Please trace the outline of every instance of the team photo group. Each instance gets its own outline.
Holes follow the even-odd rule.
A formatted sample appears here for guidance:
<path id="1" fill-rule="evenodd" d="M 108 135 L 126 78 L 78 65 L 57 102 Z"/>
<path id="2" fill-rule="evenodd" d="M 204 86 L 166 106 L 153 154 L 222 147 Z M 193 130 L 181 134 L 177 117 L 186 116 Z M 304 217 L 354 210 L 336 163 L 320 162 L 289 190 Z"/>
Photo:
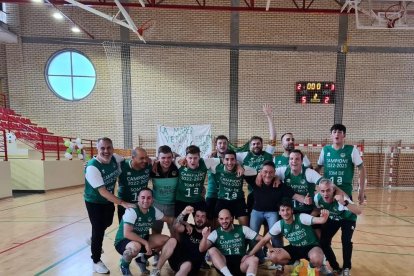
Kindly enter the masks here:
<path id="1" fill-rule="evenodd" d="M 217 275 L 260 275 L 260 271 L 273 270 L 273 275 L 299 275 L 305 264 L 307 276 L 320 275 L 351 275 L 353 246 L 352 238 L 358 216 L 365 199 L 366 172 L 358 149 L 354 145 L 345 145 L 346 127 L 341 124 L 335 124 L 329 129 L 332 142 L 322 148 L 316 164 L 312 164 L 304 152 L 296 148 L 293 133 L 286 133 L 276 138 L 272 109 L 269 105 L 263 105 L 263 112 L 268 122 L 270 135 L 268 143 L 258 136 L 252 136 L 249 141 L 249 149 L 245 151 L 233 150 L 226 135 L 215 136 L 213 150 L 204 158 L 198 145 L 185 145 L 185 155 L 178 155 L 167 145 L 160 146 L 155 157 L 149 157 L 145 148 L 138 147 L 131 150 L 131 156 L 126 158 L 114 153 L 112 139 L 105 137 L 97 140 L 98 153 L 86 164 L 84 198 L 92 230 L 88 243 L 91 247 L 92 268 L 95 273 L 109 274 L 109 270 L 101 259 L 105 230 L 112 225 L 116 208 L 119 225 L 115 238 L 113 249 L 120 253 L 119 268 L 123 275 L 131 275 L 131 263 L 138 266 L 142 274 L 163 275 L 167 263 L 174 272 L 166 275 L 197 275 L 200 271 L 215 270 Z M 340 228 L 342 260 L 337 259 L 331 243 Z M 355 167 L 358 171 L 358 192 L 352 196 Z M 283 153 L 275 155 L 278 146 Z"/>

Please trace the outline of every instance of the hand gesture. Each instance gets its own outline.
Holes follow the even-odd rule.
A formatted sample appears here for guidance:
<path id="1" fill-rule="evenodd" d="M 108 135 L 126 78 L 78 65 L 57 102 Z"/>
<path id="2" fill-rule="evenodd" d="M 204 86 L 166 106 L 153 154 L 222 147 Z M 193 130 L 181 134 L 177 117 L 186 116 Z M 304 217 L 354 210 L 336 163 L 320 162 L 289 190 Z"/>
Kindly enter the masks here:
<path id="1" fill-rule="evenodd" d="M 256 186 L 261 187 L 262 185 L 263 180 L 262 173 L 263 172 L 259 172 L 256 178 L 255 182 Z"/>
<path id="2" fill-rule="evenodd" d="M 186 232 L 188 235 L 192 235 L 191 234 L 193 230 L 193 227 L 188 223 L 185 224 Z"/>
<path id="3" fill-rule="evenodd" d="M 320 212 L 320 217 L 322 217 L 326 219 L 329 217 L 329 211 L 325 209 L 322 209 Z"/>
<path id="4" fill-rule="evenodd" d="M 183 167 L 187 166 L 187 162 L 186 158 L 181 157 L 178 161 L 178 164 Z"/>
<path id="5" fill-rule="evenodd" d="M 194 208 L 193 207 L 189 205 L 190 206 L 186 206 L 184 210 L 183 209 L 182 213 L 184 216 L 187 215 L 192 214 L 194 212 Z"/>
<path id="6" fill-rule="evenodd" d="M 263 107 L 263 111 L 266 116 L 269 117 L 273 115 L 272 109 L 271 105 L 267 104 L 264 104 Z"/>
<path id="7" fill-rule="evenodd" d="M 280 180 L 276 175 L 273 181 L 273 186 L 274 188 L 278 188 L 281 184 L 281 181 Z"/>
<path id="8" fill-rule="evenodd" d="M 345 203 L 344 195 L 342 194 L 338 194 L 340 195 L 336 195 L 335 194 L 334 199 L 342 205 L 346 204 Z"/>
<path id="9" fill-rule="evenodd" d="M 122 202 L 121 207 L 122 205 L 125 209 L 130 208 L 135 208 L 138 206 L 134 203 Z"/>
<path id="10" fill-rule="evenodd" d="M 304 204 L 309 205 L 313 204 L 312 203 L 312 199 L 309 195 L 309 193 L 307 193 L 304 199 Z"/>
<path id="11" fill-rule="evenodd" d="M 202 232 L 203 238 L 206 238 L 210 235 L 211 231 L 211 227 L 207 227 L 203 228 Z"/>
<path id="12" fill-rule="evenodd" d="M 145 255 L 152 255 L 152 250 L 149 245 L 148 241 L 145 241 L 143 244 L 145 248 L 145 251 L 146 249 Z"/>
<path id="13" fill-rule="evenodd" d="M 237 176 L 239 177 L 243 175 L 245 170 L 242 165 L 237 164 Z"/>

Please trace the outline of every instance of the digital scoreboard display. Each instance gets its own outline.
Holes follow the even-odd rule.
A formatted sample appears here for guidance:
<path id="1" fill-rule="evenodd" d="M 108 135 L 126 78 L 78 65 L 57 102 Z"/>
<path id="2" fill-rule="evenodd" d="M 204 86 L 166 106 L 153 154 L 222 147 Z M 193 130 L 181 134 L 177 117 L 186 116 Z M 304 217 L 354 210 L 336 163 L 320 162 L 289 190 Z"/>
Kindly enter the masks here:
<path id="1" fill-rule="evenodd" d="M 335 100 L 335 83 L 331 82 L 307 82 L 303 81 L 301 82 L 297 82 L 295 86 L 295 95 L 296 103 L 307 104 L 307 103 L 316 104 L 334 104 Z"/>

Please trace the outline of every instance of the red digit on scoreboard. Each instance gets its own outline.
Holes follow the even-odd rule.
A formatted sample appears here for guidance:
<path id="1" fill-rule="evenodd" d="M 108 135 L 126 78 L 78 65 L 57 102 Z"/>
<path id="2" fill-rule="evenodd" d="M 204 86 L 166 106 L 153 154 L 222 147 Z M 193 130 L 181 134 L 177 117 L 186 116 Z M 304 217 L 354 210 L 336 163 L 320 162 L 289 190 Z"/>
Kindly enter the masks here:
<path id="1" fill-rule="evenodd" d="M 296 87 L 296 91 L 299 92 L 302 90 L 302 84 L 301 83 L 297 83 Z"/>
<path id="2" fill-rule="evenodd" d="M 325 96 L 324 99 L 324 103 L 327 104 L 329 103 L 330 97 L 329 96 Z"/>
<path id="3" fill-rule="evenodd" d="M 307 102 L 306 96 L 302 96 L 301 99 L 301 103 L 304 104 Z"/>
<path id="4" fill-rule="evenodd" d="M 332 82 L 330 90 L 333 91 L 335 91 L 335 84 L 333 83 Z"/>

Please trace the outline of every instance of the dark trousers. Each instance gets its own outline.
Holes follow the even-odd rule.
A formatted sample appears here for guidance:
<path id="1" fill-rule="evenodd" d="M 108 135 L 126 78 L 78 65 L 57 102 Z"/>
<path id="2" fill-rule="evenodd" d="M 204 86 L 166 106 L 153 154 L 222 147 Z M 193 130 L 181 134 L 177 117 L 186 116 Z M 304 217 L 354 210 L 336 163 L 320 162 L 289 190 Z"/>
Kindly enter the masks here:
<path id="1" fill-rule="evenodd" d="M 356 223 L 355 221 L 345 220 L 336 221 L 329 219 L 326 223 L 322 225 L 321 232 L 321 239 L 320 241 L 321 247 L 326 257 L 330 264 L 333 269 L 339 269 L 339 265 L 336 259 L 336 257 L 332 249 L 331 244 L 332 239 L 340 227 L 341 229 L 341 235 L 343 258 L 343 268 L 347 268 L 351 269 L 351 262 L 353 246 L 352 239 L 353 234 L 355 229 Z"/>
<path id="2" fill-rule="evenodd" d="M 106 228 L 112 224 L 115 208 L 113 203 L 105 204 L 100 204 L 88 202 L 85 201 L 86 206 L 92 227 L 91 244 L 91 253 L 92 253 L 91 257 L 94 263 L 100 262 L 101 255 L 102 245 Z"/>
<path id="3" fill-rule="evenodd" d="M 117 205 L 117 210 L 118 222 L 120 223 L 124 214 L 126 210 L 123 206 L 119 205 Z"/>

